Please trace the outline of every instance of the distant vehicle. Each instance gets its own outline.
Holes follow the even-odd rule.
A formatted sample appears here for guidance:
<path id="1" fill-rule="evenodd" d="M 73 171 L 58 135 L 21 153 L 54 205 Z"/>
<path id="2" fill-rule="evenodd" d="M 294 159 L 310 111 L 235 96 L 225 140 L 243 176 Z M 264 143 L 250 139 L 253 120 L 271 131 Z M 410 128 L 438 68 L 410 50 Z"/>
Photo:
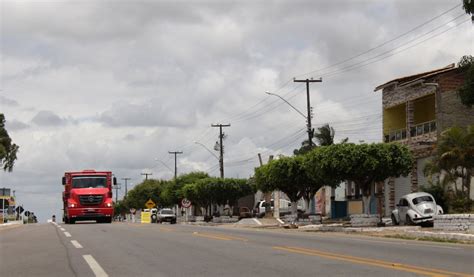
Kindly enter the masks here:
<path id="1" fill-rule="evenodd" d="M 248 207 L 240 207 L 239 210 L 239 220 L 243 218 L 251 218 L 253 214 L 252 213 Z"/>
<path id="2" fill-rule="evenodd" d="M 176 222 L 176 216 L 173 211 L 173 210 L 168 208 L 164 208 L 159 211 L 157 215 L 157 221 L 158 223 L 169 222 L 172 224 L 175 224 Z"/>
<path id="3" fill-rule="evenodd" d="M 112 184 L 116 185 L 116 178 L 112 176 L 112 172 L 107 171 L 84 170 L 79 172 L 66 172 L 61 180 L 64 186 L 63 197 L 63 221 L 67 224 L 73 224 L 77 221 L 82 220 L 95 220 L 99 223 L 111 223 L 114 213 L 112 193 Z"/>
<path id="4" fill-rule="evenodd" d="M 291 202 L 287 200 L 283 199 L 280 199 L 280 204 L 279 208 L 280 214 L 281 216 L 289 214 L 291 214 Z M 265 214 L 266 209 L 264 205 L 266 201 L 262 200 L 256 203 L 255 207 L 253 212 L 255 216 L 260 218 L 264 216 Z M 274 201 L 275 200 L 271 199 L 271 211 L 273 211 L 274 207 Z M 302 207 L 298 206 L 298 212 L 302 211 Z"/>
<path id="5" fill-rule="evenodd" d="M 426 223 L 433 223 L 433 216 L 439 214 L 443 214 L 443 210 L 441 206 L 437 205 L 434 198 L 431 194 L 423 192 L 417 192 L 408 194 L 402 197 L 397 205 L 396 209 L 392 211 L 391 218 L 393 225 L 397 225 L 401 224 L 408 225 L 412 225 Z"/>

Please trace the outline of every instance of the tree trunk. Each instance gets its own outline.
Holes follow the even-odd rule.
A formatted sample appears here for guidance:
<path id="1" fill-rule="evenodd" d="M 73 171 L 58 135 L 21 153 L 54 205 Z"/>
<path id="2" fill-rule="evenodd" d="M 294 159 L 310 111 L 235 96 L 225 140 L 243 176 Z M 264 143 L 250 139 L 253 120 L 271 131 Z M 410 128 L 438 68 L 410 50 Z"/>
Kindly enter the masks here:
<path id="1" fill-rule="evenodd" d="M 363 203 L 363 209 L 364 213 L 368 215 L 369 213 L 370 215 L 370 207 L 371 199 L 371 195 L 367 195 L 369 196 L 364 196 L 362 197 Z"/>
<path id="2" fill-rule="evenodd" d="M 296 201 L 292 201 L 291 204 L 291 213 L 293 216 L 297 215 L 297 203 Z"/>
<path id="3" fill-rule="evenodd" d="M 305 214 L 309 214 L 310 212 L 310 199 L 304 199 L 305 203 L 305 209 L 306 207 Z"/>

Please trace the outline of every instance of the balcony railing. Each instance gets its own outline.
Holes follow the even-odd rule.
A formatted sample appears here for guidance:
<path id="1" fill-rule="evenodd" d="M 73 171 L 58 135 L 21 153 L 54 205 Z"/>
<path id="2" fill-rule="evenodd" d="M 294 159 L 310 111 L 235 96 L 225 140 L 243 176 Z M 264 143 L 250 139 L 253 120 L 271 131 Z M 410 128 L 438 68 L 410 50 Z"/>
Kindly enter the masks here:
<path id="1" fill-rule="evenodd" d="M 410 136 L 413 137 L 418 136 L 436 131 L 436 121 L 434 120 L 432 121 L 424 122 L 411 127 L 410 130 Z"/>
<path id="2" fill-rule="evenodd" d="M 437 131 L 436 130 L 436 121 L 434 120 L 432 121 L 424 122 L 411 127 L 410 130 L 410 137 L 414 137 L 433 132 Z M 403 140 L 407 138 L 407 130 L 405 129 L 397 129 L 399 130 L 395 130 L 389 131 L 389 135 L 385 135 L 384 140 L 385 142 L 389 142 Z"/>

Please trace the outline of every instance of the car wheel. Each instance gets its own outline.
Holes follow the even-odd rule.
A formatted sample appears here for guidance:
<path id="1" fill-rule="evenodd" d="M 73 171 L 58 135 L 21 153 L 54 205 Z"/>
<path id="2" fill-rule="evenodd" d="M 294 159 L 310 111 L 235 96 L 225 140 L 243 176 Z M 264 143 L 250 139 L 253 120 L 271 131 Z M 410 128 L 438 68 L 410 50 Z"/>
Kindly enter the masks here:
<path id="1" fill-rule="evenodd" d="M 411 219 L 409 215 L 406 215 L 405 225 L 414 225 L 414 223 Z"/>
<path id="2" fill-rule="evenodd" d="M 399 224 L 396 220 L 395 216 L 393 214 L 391 215 L 392 225 L 396 226 L 394 225 L 399 225 Z"/>

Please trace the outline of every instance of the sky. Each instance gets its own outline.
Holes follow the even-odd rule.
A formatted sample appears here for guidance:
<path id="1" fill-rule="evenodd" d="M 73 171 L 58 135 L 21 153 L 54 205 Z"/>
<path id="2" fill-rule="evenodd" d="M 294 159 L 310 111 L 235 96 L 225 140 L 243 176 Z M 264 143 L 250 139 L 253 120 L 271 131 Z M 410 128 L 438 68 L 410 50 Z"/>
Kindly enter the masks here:
<path id="1" fill-rule="evenodd" d="M 62 215 L 61 180 L 64 172 L 88 169 L 111 170 L 123 185 L 118 198 L 123 198 L 124 188 L 121 178 L 130 177 L 129 190 L 144 180 L 142 173 L 153 173 L 149 178 L 172 179 L 175 158 L 167 151 L 184 151 L 178 158 L 178 174 L 201 170 L 219 177 L 218 159 L 214 150 L 219 130 L 210 124 L 232 124 L 225 129 L 224 158 L 226 177 L 248 178 L 259 164 L 257 154 L 261 153 L 265 162 L 269 155 L 291 155 L 306 137 L 306 119 L 284 102 L 266 91 L 282 96 L 302 113 L 306 115 L 306 86 L 292 79 L 322 78 L 322 82 L 310 84 L 313 127 L 317 128 L 327 123 L 334 127 L 336 142 L 348 137 L 350 142 L 382 142 L 382 108 L 380 91 L 374 92 L 375 87 L 392 79 L 442 67 L 459 61 L 462 56 L 474 53 L 473 25 L 461 6 L 461 1 L 409 1 L 341 1 L 101 1 L 16 1 L 2 0 L 0 6 L 1 23 L 0 75 L 0 112 L 5 114 L 9 135 L 20 148 L 13 172 L 0 172 L 0 187 L 9 187 L 16 192 L 17 202 L 35 213 L 43 223 L 53 214 Z"/>

